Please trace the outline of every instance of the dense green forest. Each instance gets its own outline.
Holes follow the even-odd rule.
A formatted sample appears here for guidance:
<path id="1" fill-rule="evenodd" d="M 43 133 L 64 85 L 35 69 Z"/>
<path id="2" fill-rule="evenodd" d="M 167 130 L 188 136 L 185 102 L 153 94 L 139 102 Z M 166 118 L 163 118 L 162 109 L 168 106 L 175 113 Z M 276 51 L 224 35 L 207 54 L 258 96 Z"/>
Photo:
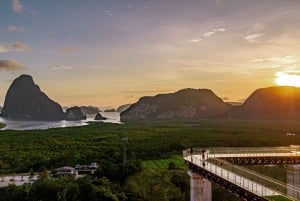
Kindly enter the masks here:
<path id="1" fill-rule="evenodd" d="M 192 122 L 180 121 L 144 122 L 127 122 L 126 124 L 92 123 L 88 126 L 28 131 L 22 131 L 4 130 L 0 131 L 0 175 L 29 172 L 31 170 L 42 172 L 46 170 L 53 170 L 58 167 L 67 165 L 72 166 L 78 163 L 83 164 L 88 164 L 92 162 L 98 162 L 101 167 L 89 178 L 74 180 L 64 178 L 53 180 L 46 178 L 29 186 L 16 187 L 12 186 L 0 189 L 1 199 L 10 200 L 83 200 L 81 193 L 86 192 L 81 189 L 87 187 L 91 197 L 87 200 L 188 200 L 189 182 L 185 165 L 180 157 L 182 150 L 190 147 L 265 146 L 282 146 L 294 144 L 300 141 L 300 125 L 298 121 L 255 121 L 233 120 L 201 120 Z M 58 196 L 42 198 L 37 193 L 48 191 L 50 189 Z M 129 138 L 126 144 L 127 163 L 125 168 L 123 161 L 124 142 L 123 137 Z M 215 196 L 214 200 L 228 200 L 227 195 L 233 200 L 233 196 L 226 194 L 223 196 Z M 225 194 L 218 187 L 214 187 L 214 195 Z M 287 131 L 297 135 L 286 135 Z"/>

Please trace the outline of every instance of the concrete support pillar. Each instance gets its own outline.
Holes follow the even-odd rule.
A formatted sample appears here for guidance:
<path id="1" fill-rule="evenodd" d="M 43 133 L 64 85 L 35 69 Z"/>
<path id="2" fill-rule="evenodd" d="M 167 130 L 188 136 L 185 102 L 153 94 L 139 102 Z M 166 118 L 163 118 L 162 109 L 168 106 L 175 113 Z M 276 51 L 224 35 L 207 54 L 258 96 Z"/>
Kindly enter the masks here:
<path id="1" fill-rule="evenodd" d="M 300 188 L 300 165 L 288 165 L 286 166 L 287 172 L 287 184 L 294 186 L 298 188 Z M 288 189 L 287 192 L 287 194 L 297 199 L 298 200 L 300 200 L 300 193 L 294 190 Z"/>
<path id="2" fill-rule="evenodd" d="M 211 182 L 201 176 L 195 172 L 194 173 L 191 169 L 190 171 L 189 169 L 188 174 L 190 177 L 190 201 L 212 201 L 212 186 Z"/>

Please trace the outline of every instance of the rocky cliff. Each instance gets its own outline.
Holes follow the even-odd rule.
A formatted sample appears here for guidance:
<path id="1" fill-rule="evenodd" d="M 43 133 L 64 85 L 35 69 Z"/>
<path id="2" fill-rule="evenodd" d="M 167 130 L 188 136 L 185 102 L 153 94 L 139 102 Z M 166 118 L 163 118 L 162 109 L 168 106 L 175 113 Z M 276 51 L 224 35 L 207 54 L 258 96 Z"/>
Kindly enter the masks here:
<path id="1" fill-rule="evenodd" d="M 130 108 L 125 111 L 121 113 L 121 120 L 123 121 L 135 119 L 188 119 L 213 118 L 219 118 L 226 117 L 229 110 L 233 107 L 225 103 L 210 90 L 208 89 L 184 89 L 174 93 L 164 94 L 160 94 L 153 97 L 142 97 L 137 103 L 133 104 Z"/>
<path id="2" fill-rule="evenodd" d="M 51 120 L 49 121 L 61 120 L 65 118 L 65 115 L 60 105 L 52 100 L 44 93 L 40 90 L 39 86 L 35 84 L 32 77 L 28 75 L 21 75 L 13 81 L 7 92 L 5 99 L 4 105 L 1 112 L 1 116 L 7 118 L 19 119 L 24 120 Z"/>
<path id="3" fill-rule="evenodd" d="M 94 117 L 94 120 L 106 120 L 109 118 L 104 117 L 99 113 L 95 115 L 97 116 Z"/>
<path id="4" fill-rule="evenodd" d="M 233 109 L 232 114 L 232 118 L 257 119 L 300 119 L 300 88 L 292 87 L 282 86 L 280 87 L 270 87 L 266 88 L 258 89 L 251 94 L 241 106 L 238 106 Z"/>

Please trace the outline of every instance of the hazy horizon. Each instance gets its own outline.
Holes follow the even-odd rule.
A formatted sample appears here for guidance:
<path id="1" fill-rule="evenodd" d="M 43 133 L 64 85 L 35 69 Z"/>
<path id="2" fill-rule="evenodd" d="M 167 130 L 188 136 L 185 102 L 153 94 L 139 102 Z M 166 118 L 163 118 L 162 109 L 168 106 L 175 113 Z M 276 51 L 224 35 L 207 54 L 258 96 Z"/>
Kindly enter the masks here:
<path id="1" fill-rule="evenodd" d="M 163 1 L 153 0 L 134 0 L 120 1 L 103 0 L 43 1 L 5 0 L 1 2 L 0 17 L 3 21 L 0 26 L 0 105 L 3 105 L 6 92 L 13 79 L 22 74 L 30 74 L 43 91 L 52 99 L 64 106 L 73 105 L 91 105 L 103 108 L 108 107 L 115 108 L 123 104 L 133 103 L 143 96 L 174 92 L 184 88 L 207 88 L 212 90 L 220 97 L 227 101 L 240 101 L 248 97 L 255 89 L 277 85 L 287 85 L 300 86 L 300 66 L 299 15 L 300 3 L 296 0 L 255 0 L 251 1 L 243 0 L 167 0 Z"/>

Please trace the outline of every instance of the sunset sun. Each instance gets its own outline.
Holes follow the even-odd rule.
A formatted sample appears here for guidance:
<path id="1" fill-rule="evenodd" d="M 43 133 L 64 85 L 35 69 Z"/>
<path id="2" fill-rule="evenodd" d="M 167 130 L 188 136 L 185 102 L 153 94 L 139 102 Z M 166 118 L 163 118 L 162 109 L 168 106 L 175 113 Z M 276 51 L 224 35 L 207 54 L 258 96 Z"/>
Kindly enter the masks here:
<path id="1" fill-rule="evenodd" d="M 276 75 L 276 79 L 275 81 L 277 85 L 284 86 L 291 86 L 300 87 L 300 73 L 298 72 L 277 72 Z"/>

